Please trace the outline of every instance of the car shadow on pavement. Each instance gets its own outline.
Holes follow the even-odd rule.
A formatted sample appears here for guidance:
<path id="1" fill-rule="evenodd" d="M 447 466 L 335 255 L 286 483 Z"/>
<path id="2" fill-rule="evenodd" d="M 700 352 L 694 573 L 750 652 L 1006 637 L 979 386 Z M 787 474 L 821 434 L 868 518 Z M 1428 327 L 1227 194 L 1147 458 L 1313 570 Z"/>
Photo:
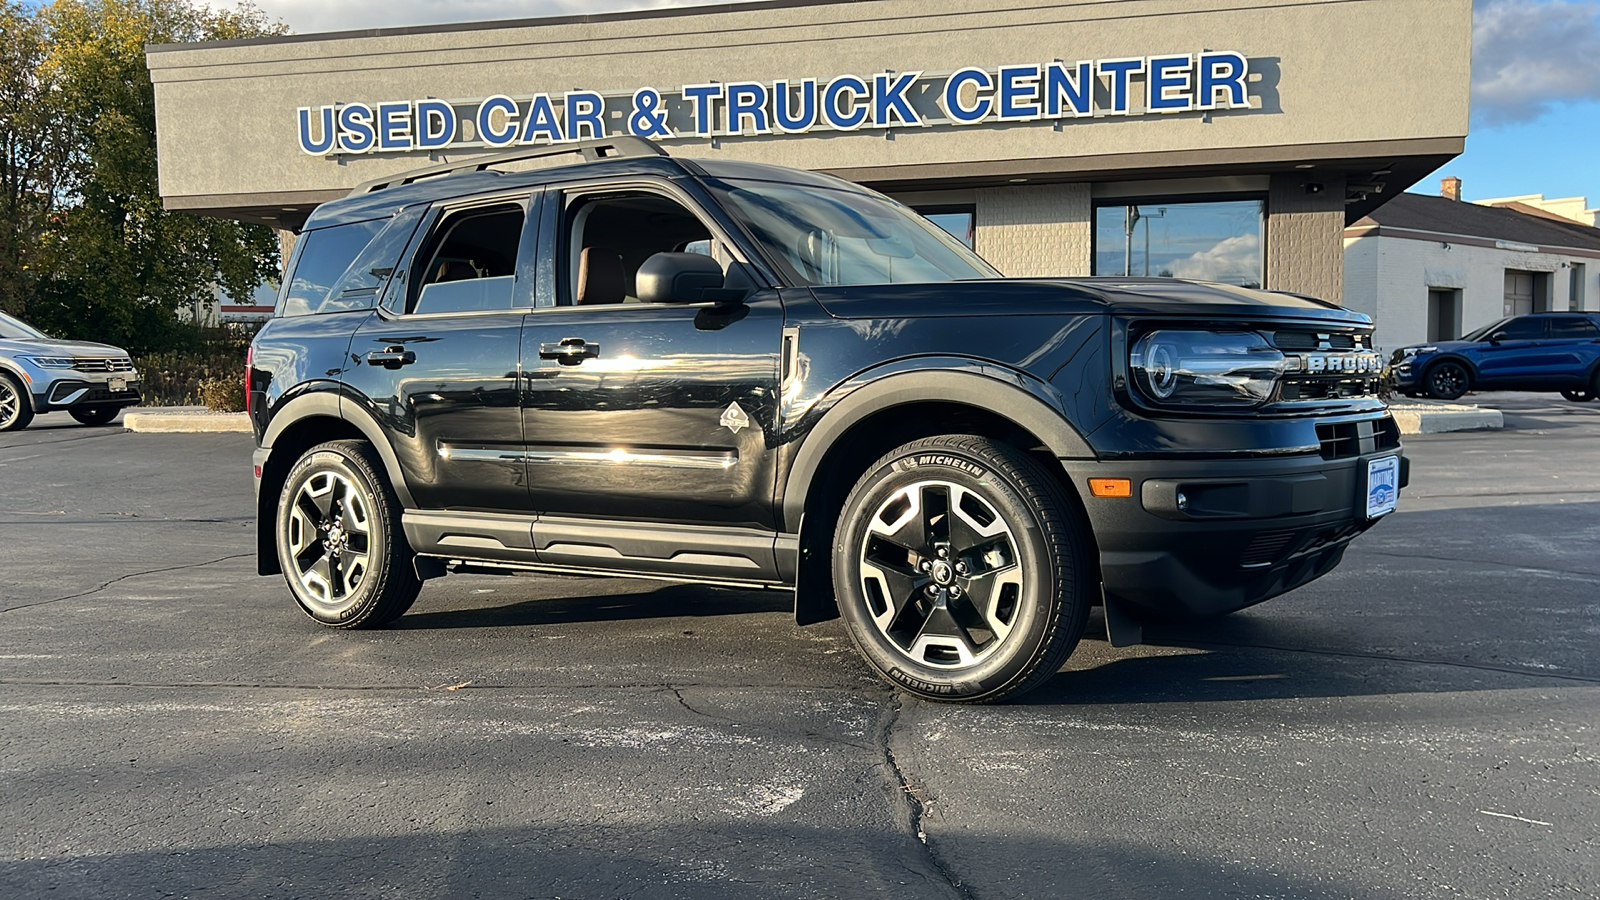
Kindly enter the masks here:
<path id="1" fill-rule="evenodd" d="M 277 898 L 629 897 L 743 900 L 747 898 L 956 898 L 972 896 L 963 880 L 988 881 L 983 870 L 997 855 L 1005 860 L 1012 887 L 996 896 L 1159 897 L 1181 892 L 1198 896 L 1293 897 L 1303 900 L 1395 896 L 1371 886 L 1268 872 L 1193 849 L 1163 851 L 1106 837 L 1071 841 L 966 831 L 950 841 L 930 833 L 925 848 L 906 835 L 887 831 L 725 819 L 675 827 L 562 823 L 542 826 L 483 827 L 435 833 L 292 840 L 263 833 L 262 839 L 210 847 L 163 847 L 146 851 L 39 856 L 0 866 L 0 893 L 12 897 L 167 896 Z M 946 860 L 941 872 L 928 859 L 929 849 Z M 969 867 L 959 861 L 969 851 L 976 855 Z M 1018 866 L 1028 873 L 1024 882 L 1015 881 Z"/>
<path id="2" fill-rule="evenodd" d="M 449 608 L 416 610 L 388 626 L 392 630 L 524 627 L 593 622 L 721 616 L 793 611 L 793 597 L 785 592 L 737 590 L 686 584 L 672 584 L 649 590 L 596 593 L 550 598 L 533 598 L 495 606 L 465 606 L 453 603 Z M 598 582 L 608 587 L 619 585 L 613 578 Z"/>

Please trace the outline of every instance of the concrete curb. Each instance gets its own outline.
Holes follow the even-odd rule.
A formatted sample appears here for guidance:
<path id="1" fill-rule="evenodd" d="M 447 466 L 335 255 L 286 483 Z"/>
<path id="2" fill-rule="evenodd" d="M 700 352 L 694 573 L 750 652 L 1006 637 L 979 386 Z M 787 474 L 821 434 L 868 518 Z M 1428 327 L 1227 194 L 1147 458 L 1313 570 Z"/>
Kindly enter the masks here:
<path id="1" fill-rule="evenodd" d="M 184 407 L 162 408 L 158 407 L 123 414 L 123 425 L 130 431 L 144 433 L 250 433 L 252 429 L 248 416 L 244 413 L 225 413 L 213 412 L 203 407 Z"/>
<path id="2" fill-rule="evenodd" d="M 1460 405 L 1406 402 L 1390 405 L 1390 410 L 1402 434 L 1427 434 L 1479 430 L 1501 430 L 1504 426 L 1503 414 L 1499 410 Z"/>

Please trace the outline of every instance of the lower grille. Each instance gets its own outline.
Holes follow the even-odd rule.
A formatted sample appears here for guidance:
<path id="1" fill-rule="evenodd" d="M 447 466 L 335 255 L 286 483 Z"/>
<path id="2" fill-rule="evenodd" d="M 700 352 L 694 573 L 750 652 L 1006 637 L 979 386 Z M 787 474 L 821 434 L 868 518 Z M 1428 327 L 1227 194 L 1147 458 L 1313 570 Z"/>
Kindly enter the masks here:
<path id="1" fill-rule="evenodd" d="M 1280 559 L 1290 541 L 1294 539 L 1297 532 L 1292 530 L 1262 532 L 1255 537 L 1240 558 L 1239 563 L 1242 568 L 1254 568 L 1268 566 Z"/>
<path id="2" fill-rule="evenodd" d="M 1321 456 L 1328 460 L 1347 459 L 1398 448 L 1400 444 L 1400 435 L 1398 427 L 1392 417 L 1386 416 L 1382 419 L 1343 423 L 1323 423 L 1316 426 Z"/>

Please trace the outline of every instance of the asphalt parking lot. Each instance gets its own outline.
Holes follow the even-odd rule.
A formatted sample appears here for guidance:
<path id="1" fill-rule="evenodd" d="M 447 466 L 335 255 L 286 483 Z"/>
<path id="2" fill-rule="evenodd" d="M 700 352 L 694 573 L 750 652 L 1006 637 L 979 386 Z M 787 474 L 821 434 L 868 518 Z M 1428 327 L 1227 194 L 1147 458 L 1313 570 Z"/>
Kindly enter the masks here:
<path id="1" fill-rule="evenodd" d="M 1282 598 L 1214 623 L 1150 635 L 1158 644 L 1117 650 L 1091 637 L 1047 687 L 1005 706 L 951 708 L 896 697 L 859 662 L 838 622 L 796 629 L 786 595 L 583 578 L 457 576 L 430 583 L 409 616 L 383 632 L 327 631 L 297 612 L 280 579 L 255 577 L 248 435 L 140 435 L 44 420 L 0 442 L 0 898 L 307 897 L 1596 898 L 1600 888 L 1600 408 L 1532 394 L 1473 398 L 1506 409 L 1507 431 L 1409 438 L 1414 480 L 1398 512 L 1358 540 L 1335 574 Z"/>

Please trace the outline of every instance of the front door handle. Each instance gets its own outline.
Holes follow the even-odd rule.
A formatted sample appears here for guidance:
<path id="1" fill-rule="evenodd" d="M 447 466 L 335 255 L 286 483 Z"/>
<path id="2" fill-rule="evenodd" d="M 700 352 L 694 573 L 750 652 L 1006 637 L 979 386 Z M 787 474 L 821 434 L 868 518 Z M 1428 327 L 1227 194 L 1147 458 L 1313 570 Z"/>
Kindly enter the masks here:
<path id="1" fill-rule="evenodd" d="M 367 364 L 381 366 L 390 370 L 414 363 L 416 359 L 415 353 L 400 346 L 391 346 L 379 351 L 371 351 L 366 356 Z"/>
<path id="2" fill-rule="evenodd" d="M 595 358 L 599 356 L 600 348 L 598 344 L 588 343 L 581 338 L 568 338 L 556 343 L 541 343 L 539 351 L 540 358 L 557 360 L 563 365 L 577 365 L 587 358 Z"/>

